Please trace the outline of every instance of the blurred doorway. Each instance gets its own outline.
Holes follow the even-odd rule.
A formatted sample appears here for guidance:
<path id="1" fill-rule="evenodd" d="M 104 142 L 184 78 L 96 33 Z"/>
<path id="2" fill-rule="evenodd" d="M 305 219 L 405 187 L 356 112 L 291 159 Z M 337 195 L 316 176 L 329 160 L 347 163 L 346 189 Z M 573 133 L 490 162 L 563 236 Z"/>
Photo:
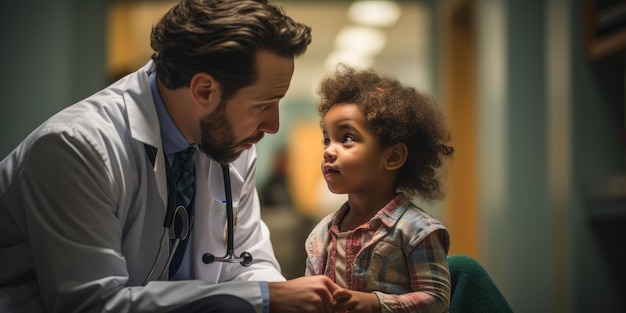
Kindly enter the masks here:
<path id="1" fill-rule="evenodd" d="M 443 2 L 442 9 L 442 57 L 441 61 L 443 70 L 442 91 L 444 103 L 453 138 L 452 144 L 455 150 L 449 173 L 449 188 L 446 206 L 445 223 L 451 233 L 452 243 L 450 254 L 465 254 L 480 259 L 480 242 L 479 238 L 480 220 L 480 213 L 478 207 L 479 200 L 478 159 L 478 127 L 477 78 L 476 5 L 474 0 L 453 0 Z"/>

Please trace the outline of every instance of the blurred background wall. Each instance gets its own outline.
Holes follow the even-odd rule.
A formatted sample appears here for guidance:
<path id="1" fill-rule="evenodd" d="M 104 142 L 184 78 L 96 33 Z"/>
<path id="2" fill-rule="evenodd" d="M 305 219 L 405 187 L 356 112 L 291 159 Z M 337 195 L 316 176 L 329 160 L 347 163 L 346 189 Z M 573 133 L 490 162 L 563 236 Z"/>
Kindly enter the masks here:
<path id="1" fill-rule="evenodd" d="M 297 60 L 292 87 L 281 105 L 281 130 L 259 143 L 258 185 L 263 203 L 263 215 L 272 230 L 276 252 L 287 277 L 302 275 L 304 266 L 303 241 L 313 224 L 323 215 L 335 210 L 346 197 L 328 194 L 318 172 L 322 146 L 315 106 L 315 83 L 338 61 L 372 66 L 432 95 L 445 111 L 452 131 L 456 152 L 449 170 L 448 198 L 440 203 L 421 203 L 424 208 L 447 225 L 452 237 L 452 254 L 468 254 L 480 260 L 517 312 L 626 312 L 626 249 L 622 241 L 626 234 L 625 63 L 624 6 L 622 1 L 560 0 L 536 1 L 478 0 L 449 0 L 395 1 L 400 13 L 390 24 L 368 24 L 353 17 L 353 1 L 277 0 L 294 19 L 313 26 L 313 42 L 306 55 Z M 2 72 L 0 115 L 0 158 L 4 158 L 37 125 L 57 111 L 93 93 L 147 62 L 150 54 L 148 34 L 151 26 L 173 1 L 57 0 L 53 1 L 6 2 L 0 12 L 0 68 Z M 348 44 L 342 40 L 359 26 L 362 38 Z M 356 54 L 345 54 L 350 46 L 358 48 Z M 383 15 L 380 8 L 373 17 Z"/>

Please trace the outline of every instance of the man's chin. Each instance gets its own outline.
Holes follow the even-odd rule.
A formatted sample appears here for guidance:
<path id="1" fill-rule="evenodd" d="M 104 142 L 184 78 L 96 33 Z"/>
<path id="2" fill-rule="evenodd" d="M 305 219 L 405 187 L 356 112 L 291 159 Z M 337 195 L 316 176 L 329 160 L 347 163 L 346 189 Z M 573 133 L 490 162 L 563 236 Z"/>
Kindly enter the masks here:
<path id="1" fill-rule="evenodd" d="M 240 151 L 229 150 L 229 153 L 225 154 L 226 153 L 213 153 L 213 151 L 208 150 L 204 149 L 200 148 L 204 153 L 206 155 L 210 158 L 221 164 L 227 164 L 232 162 L 238 158 L 244 150 L 244 148 Z"/>
<path id="2" fill-rule="evenodd" d="M 249 143 L 243 143 L 231 149 L 229 154 L 222 157 L 222 159 L 226 159 L 230 161 L 226 162 L 229 163 L 237 159 L 241 154 L 247 150 L 251 149 L 256 143 L 252 142 L 247 142 Z"/>
<path id="3" fill-rule="evenodd" d="M 244 143 L 246 144 L 241 144 L 239 149 L 240 149 L 238 153 L 242 153 L 242 152 L 251 148 L 255 144 L 253 143 Z"/>

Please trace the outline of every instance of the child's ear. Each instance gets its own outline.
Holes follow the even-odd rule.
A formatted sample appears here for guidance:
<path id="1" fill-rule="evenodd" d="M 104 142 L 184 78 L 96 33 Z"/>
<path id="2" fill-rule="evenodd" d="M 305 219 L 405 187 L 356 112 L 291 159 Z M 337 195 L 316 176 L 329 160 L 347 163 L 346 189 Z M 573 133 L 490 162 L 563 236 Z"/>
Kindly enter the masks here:
<path id="1" fill-rule="evenodd" d="M 387 147 L 388 151 L 388 155 L 385 164 L 385 169 L 392 171 L 400 168 L 404 164 L 407 159 L 408 155 L 408 150 L 407 146 L 403 143 L 398 143 L 391 146 L 392 147 Z"/>

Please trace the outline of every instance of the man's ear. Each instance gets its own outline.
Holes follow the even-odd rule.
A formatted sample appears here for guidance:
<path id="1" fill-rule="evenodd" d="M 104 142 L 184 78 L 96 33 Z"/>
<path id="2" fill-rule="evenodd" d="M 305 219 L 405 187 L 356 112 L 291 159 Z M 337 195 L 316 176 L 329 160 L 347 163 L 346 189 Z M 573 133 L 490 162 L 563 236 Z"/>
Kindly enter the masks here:
<path id="1" fill-rule="evenodd" d="M 211 106 L 219 104 L 219 86 L 216 80 L 212 76 L 207 73 L 200 72 L 192 76 L 189 86 L 192 98 L 197 105 L 205 109 L 210 108 L 208 109 L 212 110 Z"/>
<path id="2" fill-rule="evenodd" d="M 408 150 L 407 146 L 403 143 L 398 143 L 386 148 L 389 149 L 386 161 L 384 165 L 387 170 L 391 171 L 396 170 L 402 167 L 402 165 L 406 162 L 408 155 Z"/>

